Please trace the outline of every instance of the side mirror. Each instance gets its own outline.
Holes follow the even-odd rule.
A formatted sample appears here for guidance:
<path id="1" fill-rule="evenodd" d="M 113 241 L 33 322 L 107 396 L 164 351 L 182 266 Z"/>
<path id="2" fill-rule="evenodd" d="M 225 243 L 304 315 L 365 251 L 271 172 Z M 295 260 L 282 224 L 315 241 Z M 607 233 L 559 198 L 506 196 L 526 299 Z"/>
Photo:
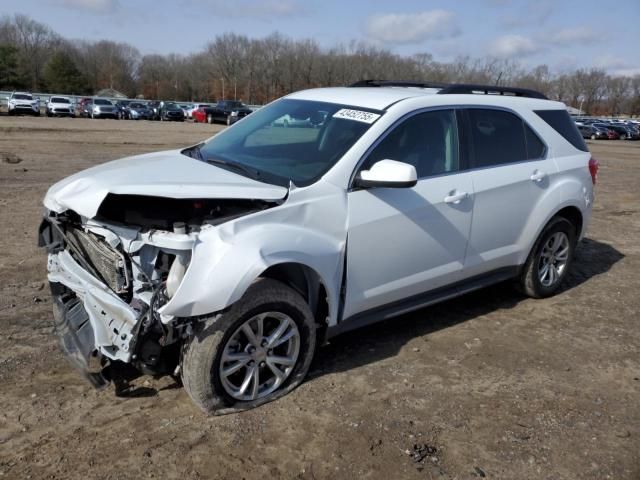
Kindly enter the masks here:
<path id="1" fill-rule="evenodd" d="M 385 188 L 409 188 L 415 186 L 417 182 L 417 173 L 414 166 L 406 163 L 388 159 L 384 159 L 375 163 L 370 170 L 362 170 L 357 176 L 355 180 L 355 185 L 359 187 L 366 188 L 384 187 Z"/>

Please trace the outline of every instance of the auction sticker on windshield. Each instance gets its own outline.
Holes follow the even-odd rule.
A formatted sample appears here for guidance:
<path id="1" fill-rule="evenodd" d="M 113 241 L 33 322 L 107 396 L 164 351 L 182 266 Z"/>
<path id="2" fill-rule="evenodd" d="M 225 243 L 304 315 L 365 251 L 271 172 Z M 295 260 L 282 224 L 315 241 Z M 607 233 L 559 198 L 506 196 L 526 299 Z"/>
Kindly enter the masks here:
<path id="1" fill-rule="evenodd" d="M 365 111 L 356 110 L 350 109 L 341 109 L 334 113 L 333 118 L 336 118 L 353 120 L 369 124 L 371 124 L 377 120 L 380 116 L 380 114 L 373 113 Z"/>

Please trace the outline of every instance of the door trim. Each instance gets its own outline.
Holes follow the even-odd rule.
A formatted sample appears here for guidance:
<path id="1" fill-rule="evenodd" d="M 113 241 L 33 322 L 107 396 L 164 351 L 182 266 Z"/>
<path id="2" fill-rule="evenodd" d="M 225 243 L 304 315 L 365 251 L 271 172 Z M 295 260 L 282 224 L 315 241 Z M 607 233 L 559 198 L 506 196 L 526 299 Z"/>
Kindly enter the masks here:
<path id="1" fill-rule="evenodd" d="M 355 314 L 345 319 L 340 319 L 336 325 L 328 328 L 327 338 L 331 337 L 375 323 L 408 313 L 452 298 L 457 297 L 481 288 L 516 277 L 520 274 L 522 266 L 505 267 L 448 285 L 434 290 L 430 290 L 410 297 Z"/>

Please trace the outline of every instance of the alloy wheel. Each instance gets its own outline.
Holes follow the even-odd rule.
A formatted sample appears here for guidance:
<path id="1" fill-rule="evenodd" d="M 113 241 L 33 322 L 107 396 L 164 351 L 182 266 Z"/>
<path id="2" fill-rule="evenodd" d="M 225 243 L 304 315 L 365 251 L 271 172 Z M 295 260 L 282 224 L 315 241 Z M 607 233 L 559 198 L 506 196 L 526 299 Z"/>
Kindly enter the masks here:
<path id="1" fill-rule="evenodd" d="M 245 321 L 231 336 L 225 345 L 221 357 L 219 369 L 219 378 L 226 393 L 235 399 L 245 401 L 252 401 L 269 395 L 281 386 L 293 371 L 299 356 L 301 339 L 298 327 L 293 319 L 284 313 L 272 311 L 258 314 Z"/>
<path id="2" fill-rule="evenodd" d="M 570 242 L 566 233 L 561 231 L 555 233 L 549 237 L 543 246 L 539 259 L 538 276 L 540 283 L 545 287 L 550 287 L 556 284 L 564 274 L 569 258 Z"/>

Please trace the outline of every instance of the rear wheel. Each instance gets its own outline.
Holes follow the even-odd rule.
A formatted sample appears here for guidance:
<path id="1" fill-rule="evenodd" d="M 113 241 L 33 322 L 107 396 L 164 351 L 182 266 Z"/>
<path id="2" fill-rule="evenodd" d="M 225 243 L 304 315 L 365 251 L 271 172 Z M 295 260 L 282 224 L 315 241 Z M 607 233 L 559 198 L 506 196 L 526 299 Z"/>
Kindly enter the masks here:
<path id="1" fill-rule="evenodd" d="M 243 297 L 222 315 L 209 318 L 198 325 L 193 336 L 184 346 L 182 361 L 182 376 L 184 387 L 194 402 L 205 412 L 219 414 L 249 409 L 276 399 L 289 392 L 301 383 L 306 375 L 314 353 L 316 336 L 314 319 L 307 303 L 296 291 L 280 282 L 269 279 L 260 279 L 249 288 Z"/>
<path id="2" fill-rule="evenodd" d="M 548 297 L 556 293 L 566 276 L 571 264 L 576 243 L 577 235 L 575 227 L 570 221 L 563 217 L 558 216 L 551 220 L 540 235 L 533 248 L 525 265 L 520 281 L 520 285 L 525 294 L 534 298 L 541 298 Z"/>

